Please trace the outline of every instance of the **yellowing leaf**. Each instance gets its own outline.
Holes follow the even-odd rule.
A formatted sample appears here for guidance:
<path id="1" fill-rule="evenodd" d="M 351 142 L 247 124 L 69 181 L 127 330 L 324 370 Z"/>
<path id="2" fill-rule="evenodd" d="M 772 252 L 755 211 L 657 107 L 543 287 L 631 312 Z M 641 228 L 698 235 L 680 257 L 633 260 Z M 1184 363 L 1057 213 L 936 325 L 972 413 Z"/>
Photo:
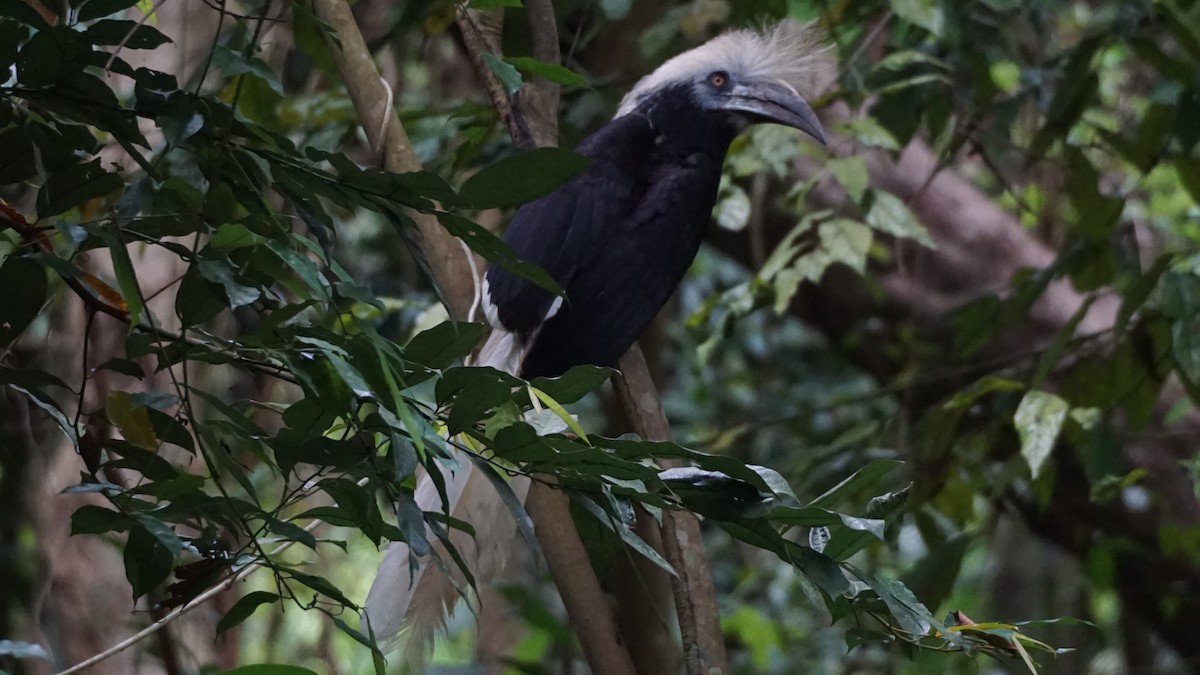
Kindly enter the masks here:
<path id="1" fill-rule="evenodd" d="M 106 401 L 105 410 L 110 422 L 120 430 L 126 441 L 138 447 L 151 451 L 157 451 L 159 442 L 150 421 L 146 408 L 140 405 L 133 405 L 131 395 L 124 391 L 115 391 L 110 393 Z"/>
<path id="2" fill-rule="evenodd" d="M 574 417 L 563 408 L 560 404 L 547 394 L 536 388 L 531 386 L 530 390 L 542 403 L 562 420 L 580 439 L 589 444 L 591 444 L 585 432 Z"/>
<path id="3" fill-rule="evenodd" d="M 94 292 L 100 298 L 108 304 L 122 311 L 127 312 L 129 308 L 121 294 L 103 281 L 91 274 L 86 272 L 81 272 L 80 275 L 85 285 Z"/>

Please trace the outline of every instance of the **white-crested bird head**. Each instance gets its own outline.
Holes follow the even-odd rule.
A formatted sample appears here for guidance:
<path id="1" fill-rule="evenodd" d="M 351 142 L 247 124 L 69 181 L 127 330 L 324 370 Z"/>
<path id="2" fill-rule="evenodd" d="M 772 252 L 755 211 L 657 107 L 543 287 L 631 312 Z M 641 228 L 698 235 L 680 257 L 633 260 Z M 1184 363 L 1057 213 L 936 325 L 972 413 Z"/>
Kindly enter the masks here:
<path id="1" fill-rule="evenodd" d="M 690 86 L 694 101 L 706 109 L 726 111 L 749 123 L 772 122 L 798 128 L 824 144 L 823 130 L 801 92 L 807 89 L 822 58 L 823 50 L 819 32 L 811 26 L 785 20 L 773 26 L 760 29 L 740 29 L 726 32 L 699 46 L 672 58 L 641 80 L 626 94 L 617 112 L 617 118 L 632 112 L 658 92 L 683 85 Z"/>

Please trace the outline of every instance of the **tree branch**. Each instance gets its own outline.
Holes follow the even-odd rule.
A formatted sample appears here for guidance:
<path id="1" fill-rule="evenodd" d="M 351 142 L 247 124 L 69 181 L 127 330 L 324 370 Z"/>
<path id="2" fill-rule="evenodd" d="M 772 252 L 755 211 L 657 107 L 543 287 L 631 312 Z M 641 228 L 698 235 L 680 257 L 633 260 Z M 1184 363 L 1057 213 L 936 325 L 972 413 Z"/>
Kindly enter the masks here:
<path id="1" fill-rule="evenodd" d="M 203 604 L 257 571 L 263 566 L 259 562 L 254 562 L 208 589 L 185 604 L 178 607 L 127 639 L 77 664 L 59 672 L 55 675 L 73 675 L 99 663 L 123 651 L 158 632 L 187 613 Z M 282 543 L 268 554 L 272 557 L 282 553 L 299 540 L 293 539 Z M 315 518 L 304 527 L 305 532 L 311 532 L 323 522 Z M 365 486 L 366 478 L 358 483 Z"/>
<path id="2" fill-rule="evenodd" d="M 647 661 L 657 666 L 657 660 L 626 650 L 639 644 L 630 634 L 628 621 L 615 622 L 607 600 L 595 575 L 569 510 L 567 501 L 560 491 L 535 480 L 530 487 L 526 507 L 535 527 L 547 563 L 592 670 L 598 673 L 634 673 L 634 662 L 641 666 Z M 489 13 L 471 11 L 459 4 L 456 14 L 466 50 L 494 105 L 506 125 L 515 147 L 526 151 L 535 147 L 557 145 L 558 127 L 557 111 L 558 85 L 547 81 L 527 84 L 523 91 L 534 95 L 521 98 L 519 108 L 484 60 L 485 54 L 499 55 L 499 19 Z M 556 20 L 550 0 L 532 0 L 526 4 L 536 41 L 535 51 L 539 59 L 558 64 L 558 44 Z M 479 24 L 496 32 L 484 33 Z M 532 122 L 532 128 L 522 123 L 526 118 Z M 623 618 L 628 614 L 617 607 Z"/>
<path id="3" fill-rule="evenodd" d="M 591 567 L 587 551 L 579 537 L 569 513 L 567 497 L 563 492 L 535 480 L 530 487 L 525 507 L 536 524 L 535 531 L 547 562 L 555 561 L 550 570 L 591 669 L 598 675 L 634 675 L 635 670 L 629 654 L 620 642 L 620 635 L 612 613 Z"/>
<path id="4" fill-rule="evenodd" d="M 497 75 L 487 64 L 486 56 L 500 57 L 498 26 L 502 26 L 502 10 L 469 10 L 461 2 L 455 5 L 456 22 L 461 32 L 464 45 L 479 78 L 513 141 L 515 147 L 526 152 L 536 147 L 534 139 L 520 117 L 506 88 Z M 487 28 L 497 31 L 491 35 L 484 33 Z M 556 137 L 550 140 L 556 143 Z"/>
<path id="5" fill-rule="evenodd" d="M 594 673 L 631 674 L 628 655 L 617 642 L 607 603 L 587 561 L 586 552 L 579 538 L 562 494 L 536 481 L 531 486 L 526 508 L 534 522 L 546 561 L 574 624 L 578 627 L 578 635 Z M 336 62 L 373 145 L 381 150 L 387 170 L 414 171 L 421 169 L 403 126 L 391 107 L 391 97 L 368 53 L 365 43 L 344 0 L 316 0 L 314 7 L 317 17 L 333 26 L 341 44 L 333 49 Z M 462 283 L 471 275 L 463 274 L 465 267 L 460 244 L 430 216 L 413 214 L 421 229 L 422 243 L 436 283 L 440 286 L 452 315 L 464 317 L 474 296 L 474 282 Z M 480 66 L 485 42 L 461 4 L 457 9 L 464 35 L 473 59 Z M 506 94 L 494 99 L 498 106 L 512 105 Z"/>
<path id="6" fill-rule="evenodd" d="M 414 172 L 422 169 L 406 131 L 392 105 L 393 97 L 391 89 L 382 78 L 347 3 L 343 0 L 314 0 L 315 15 L 331 26 L 338 42 L 329 46 L 350 98 L 355 107 L 372 148 L 380 155 L 383 168 L 393 172 Z M 445 303 L 453 316 L 466 317 L 474 296 L 475 280 L 462 272 L 466 255 L 459 241 L 449 235 L 432 214 L 409 211 L 419 231 L 420 249 Z"/>
<path id="7" fill-rule="evenodd" d="M 535 78 L 525 83 L 519 94 L 520 109 L 524 114 L 528 130 L 535 145 L 539 147 L 557 145 L 557 124 L 560 95 L 560 87 L 554 83 L 540 78 Z M 533 44 L 533 57 L 544 64 L 560 65 L 561 55 L 554 9 L 550 0 L 525 0 L 524 4 L 529 21 Z"/>
<path id="8" fill-rule="evenodd" d="M 727 658 L 710 568 L 705 552 L 698 518 L 690 512 L 665 511 L 661 534 L 667 559 L 679 575 L 671 580 L 689 675 L 705 675 L 714 671 L 728 672 Z M 639 346 L 635 343 L 618 363 L 620 374 L 615 380 L 618 397 L 629 421 L 638 435 L 650 440 L 670 440 L 671 433 L 655 386 Z M 664 466 L 678 466 L 679 462 L 663 461 Z"/>

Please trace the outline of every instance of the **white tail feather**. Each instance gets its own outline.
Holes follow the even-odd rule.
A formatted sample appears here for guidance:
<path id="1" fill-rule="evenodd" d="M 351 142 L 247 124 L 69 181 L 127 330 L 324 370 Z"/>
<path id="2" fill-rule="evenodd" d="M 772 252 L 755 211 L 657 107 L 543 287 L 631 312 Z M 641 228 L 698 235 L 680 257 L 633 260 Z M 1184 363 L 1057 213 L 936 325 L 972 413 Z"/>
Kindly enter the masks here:
<path id="1" fill-rule="evenodd" d="M 365 617 L 378 640 L 385 643 L 404 632 L 407 638 L 406 652 L 410 662 L 419 663 L 425 660 L 437 632 L 443 628 L 467 584 L 463 573 L 432 532 L 426 531 L 433 551 L 418 558 L 415 573 L 410 564 L 410 549 L 405 543 L 395 542 L 388 546 L 366 601 Z M 517 529 L 516 522 L 487 477 L 466 458 L 462 456 L 460 467 L 454 472 L 441 468 L 450 508 L 445 509 L 434 483 L 426 475 L 418 484 L 414 500 L 424 510 L 448 512 L 454 518 L 470 523 L 475 531 L 474 537 L 459 529 L 449 529 L 449 540 L 479 584 L 486 584 L 502 570 Z M 523 503 L 529 487 L 528 477 L 516 476 L 509 484 L 518 499 Z"/>
<path id="2" fill-rule="evenodd" d="M 519 372 L 521 362 L 525 354 L 525 347 L 518 336 L 510 332 L 498 328 L 493 330 L 473 361 L 472 365 L 487 366 L 512 374 Z"/>
<path id="3" fill-rule="evenodd" d="M 403 632 L 407 636 L 406 657 L 416 670 L 426 661 L 437 632 L 443 629 L 459 598 L 468 586 L 464 574 L 432 531 L 427 528 L 426 535 L 431 544 L 431 553 L 417 558 L 415 571 L 410 563 L 411 549 L 404 543 L 394 542 L 388 546 L 367 597 L 363 618 L 381 644 L 388 645 Z M 449 529 L 449 541 L 470 570 L 477 584 L 488 584 L 503 568 L 517 530 L 516 521 L 487 477 L 466 457 L 460 454 L 457 458 L 459 465 L 455 470 L 440 466 L 448 503 L 443 502 L 434 482 L 427 475 L 421 478 L 413 496 L 421 510 L 448 513 L 452 518 L 472 524 L 475 537 L 457 529 Z M 472 364 L 492 367 L 511 373 L 517 373 L 525 350 L 518 337 L 501 329 L 494 329 Z M 508 483 L 519 501 L 524 502 L 529 486 L 529 478 L 517 475 Z"/>

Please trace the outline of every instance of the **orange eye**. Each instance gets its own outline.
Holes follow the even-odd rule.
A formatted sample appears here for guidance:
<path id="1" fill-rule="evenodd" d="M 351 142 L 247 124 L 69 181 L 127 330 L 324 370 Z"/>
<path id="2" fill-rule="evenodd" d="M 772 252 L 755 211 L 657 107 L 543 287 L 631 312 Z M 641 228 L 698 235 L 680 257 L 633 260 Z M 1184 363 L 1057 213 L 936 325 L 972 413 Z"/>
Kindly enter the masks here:
<path id="1" fill-rule="evenodd" d="M 722 72 L 714 72 L 709 75 L 708 80 L 711 86 L 718 88 L 724 87 L 728 81 L 728 77 L 726 73 Z"/>

